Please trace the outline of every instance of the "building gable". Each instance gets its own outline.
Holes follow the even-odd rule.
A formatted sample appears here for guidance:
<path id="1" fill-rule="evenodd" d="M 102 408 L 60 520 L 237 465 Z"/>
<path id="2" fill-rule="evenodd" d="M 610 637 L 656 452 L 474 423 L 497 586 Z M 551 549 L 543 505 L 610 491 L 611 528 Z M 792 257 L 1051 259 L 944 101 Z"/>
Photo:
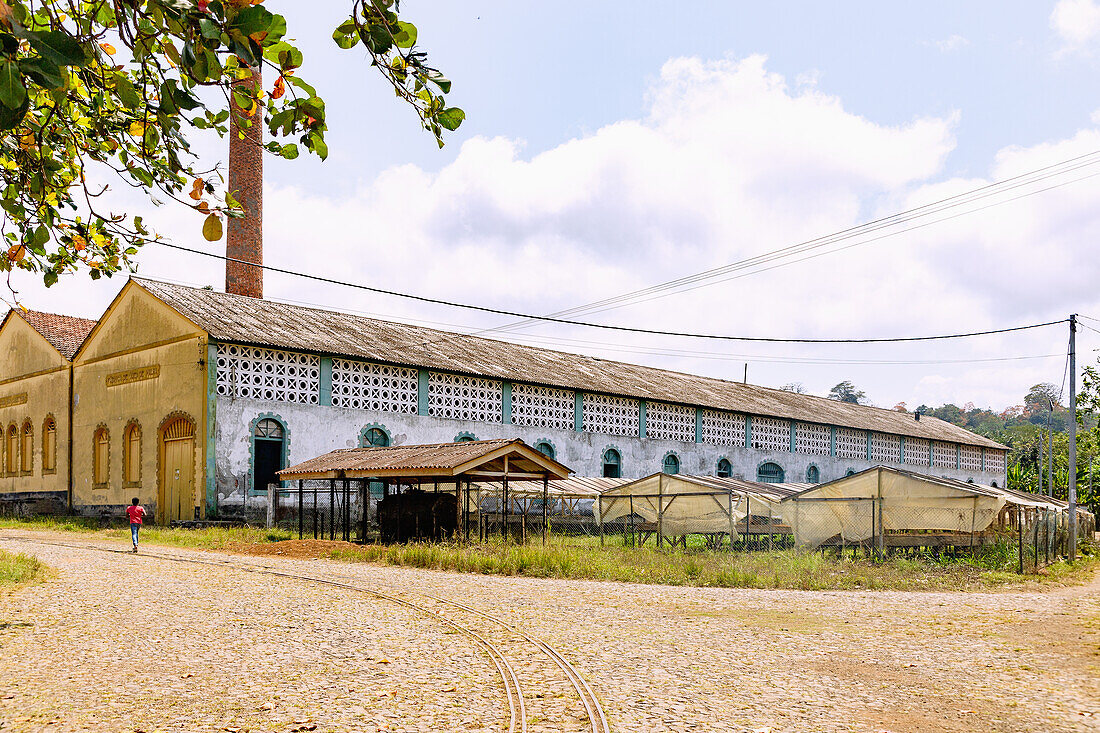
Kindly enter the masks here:
<path id="1" fill-rule="evenodd" d="M 62 368 L 68 363 L 63 355 L 42 335 L 14 312 L 10 312 L 0 328 L 0 382 Z"/>
<path id="2" fill-rule="evenodd" d="M 138 285 L 131 281 L 122 290 L 109 307 L 74 359 L 77 363 L 85 363 L 187 338 L 202 336 L 205 332 L 179 313 Z"/>

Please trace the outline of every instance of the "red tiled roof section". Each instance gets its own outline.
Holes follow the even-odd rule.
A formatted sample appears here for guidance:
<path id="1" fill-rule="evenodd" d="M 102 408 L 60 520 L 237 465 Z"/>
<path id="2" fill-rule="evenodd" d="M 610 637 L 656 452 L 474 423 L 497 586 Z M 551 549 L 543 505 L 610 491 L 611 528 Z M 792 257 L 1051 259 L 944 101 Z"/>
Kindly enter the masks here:
<path id="1" fill-rule="evenodd" d="M 220 341 L 334 355 L 610 395 L 669 402 L 740 413 L 781 418 L 1005 450 L 1005 446 L 950 423 L 925 415 L 918 421 L 910 414 L 749 384 L 677 372 L 366 317 L 139 278 L 131 279 Z"/>
<path id="2" fill-rule="evenodd" d="M 31 310 L 23 311 L 18 309 L 16 312 L 30 325 L 52 344 L 65 358 L 71 360 L 98 321 L 64 315 Z"/>

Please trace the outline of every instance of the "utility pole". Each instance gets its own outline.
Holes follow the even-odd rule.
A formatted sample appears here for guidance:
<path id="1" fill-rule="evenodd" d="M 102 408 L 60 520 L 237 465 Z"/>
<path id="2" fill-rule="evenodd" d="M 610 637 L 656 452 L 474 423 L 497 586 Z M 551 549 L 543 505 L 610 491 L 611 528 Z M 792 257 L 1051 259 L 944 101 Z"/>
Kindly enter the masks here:
<path id="1" fill-rule="evenodd" d="M 1077 528 L 1076 476 L 1076 394 L 1075 377 L 1076 365 L 1075 338 L 1077 322 L 1075 314 L 1071 314 L 1069 319 L 1070 325 L 1069 352 L 1069 399 L 1070 421 L 1069 446 L 1069 460 L 1067 481 L 1068 491 L 1069 531 L 1070 539 L 1069 558 L 1071 562 L 1076 560 Z"/>
<path id="2" fill-rule="evenodd" d="M 1052 459 L 1053 453 L 1053 444 L 1052 417 L 1054 409 L 1054 405 L 1053 400 L 1048 398 L 1049 411 L 1048 414 L 1048 427 L 1047 476 L 1047 495 L 1053 497 L 1053 463 Z"/>

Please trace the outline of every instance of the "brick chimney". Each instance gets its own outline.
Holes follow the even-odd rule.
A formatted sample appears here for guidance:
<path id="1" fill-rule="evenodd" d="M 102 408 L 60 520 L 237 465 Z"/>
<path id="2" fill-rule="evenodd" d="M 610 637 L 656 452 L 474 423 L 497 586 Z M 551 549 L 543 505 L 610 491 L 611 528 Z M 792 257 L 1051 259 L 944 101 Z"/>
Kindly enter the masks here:
<path id="1" fill-rule="evenodd" d="M 242 129 L 237 123 L 238 113 L 245 116 L 245 111 L 231 102 L 236 107 L 230 118 L 230 143 L 228 173 L 229 189 L 242 208 L 244 216 L 240 218 L 228 218 L 226 257 L 262 266 L 262 211 L 263 159 L 262 114 L 259 104 L 251 117 L 251 126 Z M 229 293 L 259 298 L 263 298 L 263 271 L 260 267 L 227 261 L 225 291 Z M 260 69 L 253 69 L 252 76 L 236 80 L 233 85 L 259 87 L 262 83 Z"/>

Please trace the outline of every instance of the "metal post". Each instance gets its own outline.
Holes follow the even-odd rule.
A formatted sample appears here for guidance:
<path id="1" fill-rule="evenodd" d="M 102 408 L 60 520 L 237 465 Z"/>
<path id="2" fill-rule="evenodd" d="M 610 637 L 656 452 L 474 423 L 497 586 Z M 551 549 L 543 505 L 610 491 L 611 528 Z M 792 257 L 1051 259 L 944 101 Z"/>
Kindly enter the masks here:
<path id="1" fill-rule="evenodd" d="M 735 519 L 733 508 L 733 492 L 731 488 L 728 492 L 728 507 L 729 529 L 729 544 L 730 552 L 732 553 L 734 549 Z"/>
<path id="2" fill-rule="evenodd" d="M 1019 572 L 1022 575 L 1024 571 L 1023 548 L 1023 509 L 1021 506 L 1017 506 L 1016 515 L 1017 513 L 1018 537 Z"/>
<path id="3" fill-rule="evenodd" d="M 312 521 L 313 539 L 318 539 L 318 514 L 317 510 L 318 492 L 316 482 L 313 487 L 312 516 Z"/>
<path id="4" fill-rule="evenodd" d="M 303 537 L 303 510 L 304 506 L 303 493 L 303 480 L 299 478 L 298 483 L 298 538 L 300 541 Z"/>
<path id="5" fill-rule="evenodd" d="M 548 474 L 544 474 L 543 487 L 542 523 L 542 542 L 543 546 L 547 545 L 549 529 L 548 524 L 549 520 L 548 507 Z"/>
<path id="6" fill-rule="evenodd" d="M 1068 487 L 1069 535 L 1069 558 L 1071 562 L 1076 561 L 1077 527 L 1076 469 L 1076 452 L 1077 432 L 1076 409 L 1076 350 L 1075 346 L 1076 330 L 1076 314 L 1070 315 L 1069 366 L 1069 401 L 1070 423 L 1069 448 L 1069 460 L 1067 481 Z"/>
<path id="7" fill-rule="evenodd" d="M 658 492 L 658 499 L 657 536 L 656 541 L 659 549 L 663 543 L 663 511 L 664 507 L 663 496 L 663 487 L 664 479 L 662 473 L 658 479 L 659 483 Z"/>
<path id="8" fill-rule="evenodd" d="M 769 552 L 772 551 L 773 532 L 774 528 L 773 523 L 772 508 L 772 504 L 769 500 L 768 505 L 768 548 Z"/>
<path id="9" fill-rule="evenodd" d="M 599 522 L 600 542 L 601 548 L 604 544 L 604 515 L 602 507 L 602 495 L 597 495 L 597 510 L 599 514 Z"/>
<path id="10" fill-rule="evenodd" d="M 329 525 L 329 540 L 335 540 L 335 505 L 336 483 L 335 478 L 330 479 L 330 488 Z"/>
<path id="11" fill-rule="evenodd" d="M 631 539 L 631 547 L 635 547 L 637 542 L 636 533 L 635 517 L 633 505 L 633 496 L 632 493 L 629 497 L 630 523 Z"/>

